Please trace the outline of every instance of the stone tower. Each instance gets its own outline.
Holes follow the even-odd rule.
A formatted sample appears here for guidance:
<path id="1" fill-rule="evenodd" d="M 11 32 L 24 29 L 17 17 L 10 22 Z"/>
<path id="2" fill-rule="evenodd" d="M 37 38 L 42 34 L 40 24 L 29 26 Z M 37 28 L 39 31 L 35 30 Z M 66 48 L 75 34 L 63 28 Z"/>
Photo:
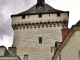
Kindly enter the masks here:
<path id="1" fill-rule="evenodd" d="M 62 35 L 61 30 L 64 26 L 66 28 L 68 25 L 68 21 L 69 13 L 68 11 L 64 11 L 58 10 L 54 8 L 53 8 L 47 4 L 46 5 L 45 0 L 37 0 L 37 3 L 32 7 L 30 9 L 15 15 L 13 15 L 11 16 L 12 20 L 12 25 L 14 32 L 14 38 L 13 43 L 15 47 L 16 45 L 17 49 L 17 55 L 19 55 L 22 60 L 25 60 L 25 56 L 28 60 L 52 60 L 52 58 L 54 54 L 54 47 L 55 41 L 60 41 L 61 43 L 62 39 Z"/>

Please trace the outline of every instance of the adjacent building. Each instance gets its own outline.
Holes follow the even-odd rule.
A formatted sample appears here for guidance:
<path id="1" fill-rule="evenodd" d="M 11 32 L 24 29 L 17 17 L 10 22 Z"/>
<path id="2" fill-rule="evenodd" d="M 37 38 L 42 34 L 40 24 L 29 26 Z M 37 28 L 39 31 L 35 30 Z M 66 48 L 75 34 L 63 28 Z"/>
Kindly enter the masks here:
<path id="1" fill-rule="evenodd" d="M 72 26 L 72 27 L 62 42 L 59 46 L 57 44 L 58 47 L 54 55 L 52 60 L 80 60 L 80 19 L 79 22 L 77 24 Z"/>
<path id="2" fill-rule="evenodd" d="M 21 60 L 19 56 L 17 55 L 16 54 L 16 47 L 9 47 L 7 50 L 6 47 L 2 46 L 0 46 L 0 60 Z"/>

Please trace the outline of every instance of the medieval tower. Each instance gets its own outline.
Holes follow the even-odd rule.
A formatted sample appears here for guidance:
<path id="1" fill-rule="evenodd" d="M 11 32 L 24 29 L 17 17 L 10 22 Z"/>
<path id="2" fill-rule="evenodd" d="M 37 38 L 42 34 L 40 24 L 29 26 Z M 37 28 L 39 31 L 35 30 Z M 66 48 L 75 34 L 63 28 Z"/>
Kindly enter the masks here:
<path id="1" fill-rule="evenodd" d="M 60 41 L 61 43 L 62 39 L 62 35 L 61 30 L 63 27 L 66 28 L 67 28 L 68 24 L 69 13 L 68 11 L 64 11 L 58 10 L 54 8 L 53 8 L 47 4 L 46 5 L 45 0 L 37 0 L 37 2 L 34 6 L 33 5 L 30 9 L 18 14 L 14 15 L 11 16 L 12 20 L 12 25 L 14 32 L 14 38 L 13 43 L 15 47 L 16 45 L 17 51 L 17 55 L 19 55 L 22 60 L 25 60 L 27 58 L 29 60 L 52 60 L 52 58 L 54 54 L 54 48 L 55 50 L 54 46 L 56 41 Z"/>

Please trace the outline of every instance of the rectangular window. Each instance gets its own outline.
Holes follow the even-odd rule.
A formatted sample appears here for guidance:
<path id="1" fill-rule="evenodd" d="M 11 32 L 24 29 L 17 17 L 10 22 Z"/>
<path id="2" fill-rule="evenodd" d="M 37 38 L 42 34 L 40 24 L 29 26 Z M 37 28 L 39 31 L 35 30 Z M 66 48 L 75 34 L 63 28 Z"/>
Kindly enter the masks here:
<path id="1" fill-rule="evenodd" d="M 51 47 L 51 51 L 53 54 L 54 50 L 54 47 Z"/>
<path id="2" fill-rule="evenodd" d="M 28 60 L 28 55 L 24 55 L 24 60 Z"/>
<path id="3" fill-rule="evenodd" d="M 80 49 L 79 51 L 79 60 L 80 58 Z"/>
<path id="4" fill-rule="evenodd" d="M 22 19 L 25 19 L 25 15 L 24 16 L 23 14 Z"/>
<path id="5" fill-rule="evenodd" d="M 57 13 L 57 16 L 60 16 L 60 13 Z"/>
<path id="6" fill-rule="evenodd" d="M 39 40 L 39 44 L 42 44 L 42 37 L 40 37 Z"/>
<path id="7" fill-rule="evenodd" d="M 39 17 L 42 17 L 42 14 L 39 14 Z"/>
<path id="8" fill-rule="evenodd" d="M 59 53 L 59 60 L 61 60 L 61 55 Z"/>
<path id="9" fill-rule="evenodd" d="M 29 19 L 29 14 L 28 17 Z"/>

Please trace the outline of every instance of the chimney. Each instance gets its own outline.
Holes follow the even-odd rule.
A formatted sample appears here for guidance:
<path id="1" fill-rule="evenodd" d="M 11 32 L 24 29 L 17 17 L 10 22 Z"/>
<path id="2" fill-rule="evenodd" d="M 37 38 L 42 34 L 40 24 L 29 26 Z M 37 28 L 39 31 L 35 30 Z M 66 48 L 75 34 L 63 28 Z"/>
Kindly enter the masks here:
<path id="1" fill-rule="evenodd" d="M 6 47 L 2 46 L 0 46 L 0 56 L 4 56 L 5 54 Z"/>
<path id="2" fill-rule="evenodd" d="M 16 55 L 17 48 L 15 47 L 9 47 L 8 49 L 12 54 Z M 11 55 L 11 54 L 10 53 L 10 55 Z"/>
<path id="3" fill-rule="evenodd" d="M 69 28 L 63 28 L 61 30 L 62 34 L 62 38 L 63 40 L 69 31 Z"/>

